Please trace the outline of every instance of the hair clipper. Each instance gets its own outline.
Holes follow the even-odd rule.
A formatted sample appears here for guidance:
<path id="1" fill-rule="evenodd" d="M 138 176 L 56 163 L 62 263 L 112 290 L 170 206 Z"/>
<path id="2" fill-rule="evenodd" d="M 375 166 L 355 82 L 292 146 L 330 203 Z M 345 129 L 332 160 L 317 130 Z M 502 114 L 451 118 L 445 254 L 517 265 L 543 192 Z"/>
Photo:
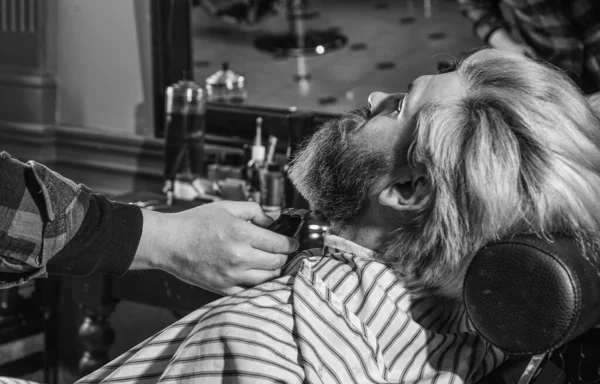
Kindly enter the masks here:
<path id="1" fill-rule="evenodd" d="M 294 238 L 299 241 L 298 236 L 302 227 L 306 221 L 308 216 L 313 211 L 305 209 L 287 208 L 282 210 L 277 219 L 267 227 L 267 229 L 285 236 Z"/>

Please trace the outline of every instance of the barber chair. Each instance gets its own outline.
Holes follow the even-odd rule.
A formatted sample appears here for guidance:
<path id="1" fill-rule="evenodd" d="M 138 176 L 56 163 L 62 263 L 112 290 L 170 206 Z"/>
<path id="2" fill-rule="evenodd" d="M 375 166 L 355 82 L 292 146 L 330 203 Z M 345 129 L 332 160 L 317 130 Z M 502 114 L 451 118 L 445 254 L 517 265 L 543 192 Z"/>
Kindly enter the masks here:
<path id="1" fill-rule="evenodd" d="M 481 380 L 477 384 L 553 384 L 600 383 L 600 330 L 594 327 L 600 323 L 600 270 L 597 264 L 583 257 L 574 239 L 566 236 L 557 236 L 551 242 L 528 234 L 492 243 L 480 250 L 471 263 L 466 274 L 463 294 L 468 316 L 481 336 L 508 354 L 510 358 L 493 372 Z"/>
<path id="2" fill-rule="evenodd" d="M 58 318 L 60 286 L 61 282 L 60 277 L 53 277 L 48 279 L 39 279 L 14 288 L 0 290 L 0 382 L 19 382 L 4 376 L 13 377 L 33 376 L 42 371 L 44 383 L 53 384 L 58 383 L 58 367 L 59 325 Z"/>

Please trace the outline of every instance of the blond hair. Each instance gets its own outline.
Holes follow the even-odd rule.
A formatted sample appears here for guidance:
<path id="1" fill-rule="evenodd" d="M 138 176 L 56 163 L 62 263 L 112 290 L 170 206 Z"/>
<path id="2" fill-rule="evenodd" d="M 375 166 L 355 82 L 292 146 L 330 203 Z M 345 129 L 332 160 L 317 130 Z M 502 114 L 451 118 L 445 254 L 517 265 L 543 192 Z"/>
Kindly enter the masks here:
<path id="1" fill-rule="evenodd" d="M 467 92 L 465 98 L 425 106 L 418 115 L 407 160 L 411 166 L 423 170 L 427 176 L 429 192 L 419 207 L 413 214 L 409 223 L 388 236 L 385 261 L 393 265 L 408 285 L 418 291 L 434 291 L 451 296 L 460 295 L 464 271 L 474 253 L 488 242 L 516 234 L 532 233 L 549 238 L 559 232 L 575 236 L 587 257 L 594 257 L 599 245 L 600 203 L 600 121 L 582 95 L 566 75 L 552 67 L 540 64 L 521 56 L 493 50 L 482 50 L 472 54 L 457 65 L 457 72 Z"/>

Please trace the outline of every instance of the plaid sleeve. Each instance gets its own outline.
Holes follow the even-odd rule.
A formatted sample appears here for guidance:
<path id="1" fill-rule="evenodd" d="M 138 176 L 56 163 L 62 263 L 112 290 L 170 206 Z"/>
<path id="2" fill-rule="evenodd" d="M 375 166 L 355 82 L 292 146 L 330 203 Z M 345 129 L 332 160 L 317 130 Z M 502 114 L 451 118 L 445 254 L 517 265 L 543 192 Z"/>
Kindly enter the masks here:
<path id="1" fill-rule="evenodd" d="M 507 27 L 499 5 L 501 0 L 459 0 L 459 5 L 463 14 L 473 22 L 473 29 L 476 36 L 481 39 L 481 41 L 487 44 L 489 38 L 492 33 L 498 29 Z"/>
<path id="2" fill-rule="evenodd" d="M 13 159 L 6 153 L 0 151 L 0 289 L 22 284 L 34 278 L 45 277 L 48 273 L 76 275 L 81 276 L 94 272 L 122 275 L 127 271 L 135 256 L 143 228 L 143 216 L 139 207 L 111 201 L 103 195 L 94 193 L 83 185 L 74 183 L 40 164 L 33 162 L 25 164 Z"/>
<path id="3" fill-rule="evenodd" d="M 0 160 L 0 287 L 6 287 L 24 283 L 32 278 L 46 276 L 46 263 L 65 246 L 77 232 L 86 214 L 90 201 L 90 191 L 85 186 L 76 184 L 40 164 L 33 162 L 25 164 L 13 159 L 7 153 L 1 152 Z"/>

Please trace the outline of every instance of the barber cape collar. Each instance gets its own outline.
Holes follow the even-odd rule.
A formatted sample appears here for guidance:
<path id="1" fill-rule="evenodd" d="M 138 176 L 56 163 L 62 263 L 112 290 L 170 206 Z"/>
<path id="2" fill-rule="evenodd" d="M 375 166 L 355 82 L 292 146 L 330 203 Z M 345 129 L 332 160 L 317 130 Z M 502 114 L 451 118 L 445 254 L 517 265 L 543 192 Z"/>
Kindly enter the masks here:
<path id="1" fill-rule="evenodd" d="M 324 244 L 323 253 L 324 255 L 341 252 L 354 254 L 356 256 L 373 260 L 380 260 L 381 255 L 379 252 L 369 249 L 350 241 L 338 236 L 334 235 L 330 233 L 326 233 L 324 237 Z"/>

